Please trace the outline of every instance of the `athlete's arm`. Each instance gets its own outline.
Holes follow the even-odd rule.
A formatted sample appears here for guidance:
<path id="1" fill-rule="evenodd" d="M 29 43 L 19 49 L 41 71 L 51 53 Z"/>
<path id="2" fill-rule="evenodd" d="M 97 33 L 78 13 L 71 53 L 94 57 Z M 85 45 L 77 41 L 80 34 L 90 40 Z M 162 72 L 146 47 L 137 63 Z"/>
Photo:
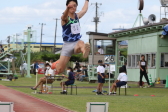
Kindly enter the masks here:
<path id="1" fill-rule="evenodd" d="M 84 5 L 81 11 L 78 13 L 77 14 L 80 20 L 81 17 L 82 18 L 87 11 L 88 9 L 89 0 L 86 0 Z"/>
<path id="2" fill-rule="evenodd" d="M 61 21 L 62 25 L 63 25 L 67 23 L 68 21 L 68 13 L 70 8 L 74 6 L 68 5 L 61 18 L 62 22 Z"/>

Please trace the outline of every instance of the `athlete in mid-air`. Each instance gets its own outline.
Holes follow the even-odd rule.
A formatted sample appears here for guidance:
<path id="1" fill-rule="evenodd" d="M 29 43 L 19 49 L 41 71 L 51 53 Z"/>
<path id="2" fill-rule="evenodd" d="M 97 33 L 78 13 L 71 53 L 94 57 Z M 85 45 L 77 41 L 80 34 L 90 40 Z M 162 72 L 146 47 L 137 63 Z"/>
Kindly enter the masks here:
<path id="1" fill-rule="evenodd" d="M 63 35 L 62 35 L 64 43 L 59 60 L 52 64 L 52 69 L 56 69 L 56 71 L 58 74 L 63 72 L 65 70 L 66 66 L 66 65 L 69 61 L 72 55 L 72 54 L 83 53 L 83 57 L 86 58 L 88 57 L 90 50 L 90 44 L 88 43 L 85 44 L 84 42 L 79 39 L 81 38 L 80 31 L 81 31 L 79 19 L 80 19 L 84 16 L 88 9 L 89 0 L 85 0 L 84 6 L 83 6 L 82 10 L 78 13 L 76 13 L 77 8 L 78 4 L 78 1 L 76 0 L 67 0 L 66 5 L 66 9 L 63 14 L 61 18 L 61 22 L 63 31 Z"/>

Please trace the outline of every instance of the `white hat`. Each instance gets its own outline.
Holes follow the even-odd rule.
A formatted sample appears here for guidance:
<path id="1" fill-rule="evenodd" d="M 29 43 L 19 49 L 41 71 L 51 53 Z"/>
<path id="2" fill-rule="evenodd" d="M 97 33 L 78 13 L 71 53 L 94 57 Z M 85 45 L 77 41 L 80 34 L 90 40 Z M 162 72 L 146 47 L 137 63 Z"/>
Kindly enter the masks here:
<path id="1" fill-rule="evenodd" d="M 46 63 L 49 63 L 47 60 Z"/>

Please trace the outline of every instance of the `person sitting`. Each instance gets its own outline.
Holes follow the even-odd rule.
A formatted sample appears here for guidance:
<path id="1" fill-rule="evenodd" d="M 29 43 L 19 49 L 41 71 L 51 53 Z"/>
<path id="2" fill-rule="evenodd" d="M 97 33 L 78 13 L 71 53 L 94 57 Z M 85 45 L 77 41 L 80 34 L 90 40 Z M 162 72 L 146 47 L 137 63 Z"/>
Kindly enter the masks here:
<path id="1" fill-rule="evenodd" d="M 37 85 L 36 86 L 31 88 L 33 90 L 37 90 L 37 87 L 40 86 L 40 90 L 39 94 L 42 94 L 43 86 L 43 84 L 46 84 L 46 78 L 47 78 L 47 83 L 53 83 L 54 81 L 55 80 L 51 79 L 55 77 L 50 77 L 52 78 L 48 77 L 48 79 L 46 76 L 54 76 L 54 70 L 52 70 L 50 64 L 48 63 L 46 63 L 45 68 L 46 66 L 45 76 L 45 77 L 41 77 Z"/>
<path id="2" fill-rule="evenodd" d="M 67 68 L 68 76 L 69 77 L 66 77 L 63 73 L 62 77 L 63 76 L 66 78 L 68 78 L 68 80 L 64 82 L 61 82 L 60 84 L 62 88 L 63 92 L 62 90 L 61 94 L 67 94 L 67 92 L 65 88 L 65 84 L 67 86 L 73 84 L 74 84 L 75 80 L 73 71 L 74 70 L 70 67 Z"/>
<path id="3" fill-rule="evenodd" d="M 111 89 L 109 94 L 111 95 L 112 94 L 116 94 L 117 88 L 118 87 L 120 87 L 127 84 L 127 78 L 128 80 L 126 72 L 123 67 L 120 67 L 119 69 L 119 73 L 120 73 L 116 81 L 114 81 L 116 82 L 112 84 Z"/>
<path id="4" fill-rule="evenodd" d="M 77 68 L 77 71 L 75 75 L 76 79 L 79 80 L 80 76 L 80 75 L 82 72 L 80 68 Z"/>
<path id="5" fill-rule="evenodd" d="M 81 74 L 80 75 L 79 81 L 83 82 L 84 78 L 87 77 L 88 77 L 87 71 L 87 67 L 85 66 L 83 66 L 83 69 Z"/>
<path id="6" fill-rule="evenodd" d="M 102 46 L 98 46 L 98 52 L 95 54 L 100 54 L 100 55 L 104 54 L 104 50 L 100 47 Z"/>

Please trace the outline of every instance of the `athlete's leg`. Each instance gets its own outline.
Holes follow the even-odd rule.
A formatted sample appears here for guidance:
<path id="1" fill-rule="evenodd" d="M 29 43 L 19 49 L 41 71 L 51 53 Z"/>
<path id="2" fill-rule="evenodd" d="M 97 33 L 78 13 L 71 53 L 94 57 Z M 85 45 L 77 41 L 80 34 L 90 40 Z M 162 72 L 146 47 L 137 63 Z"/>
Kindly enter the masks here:
<path id="1" fill-rule="evenodd" d="M 149 80 L 147 73 L 145 73 L 144 76 L 148 84 L 149 85 L 150 85 Z"/>
<path id="2" fill-rule="evenodd" d="M 97 92 L 100 92 L 100 89 L 101 83 L 98 83 L 97 90 Z"/>
<path id="3" fill-rule="evenodd" d="M 65 82 L 61 82 L 60 84 L 62 88 L 62 90 L 66 90 L 65 87 Z"/>
<path id="4" fill-rule="evenodd" d="M 142 84 L 143 72 L 140 72 L 140 86 L 142 86 Z"/>
<path id="5" fill-rule="evenodd" d="M 100 93 L 101 92 L 103 92 L 103 87 L 104 83 L 101 83 Z"/>
<path id="6" fill-rule="evenodd" d="M 67 56 L 60 56 L 59 63 L 56 64 L 55 66 L 56 66 L 56 71 L 59 74 L 59 73 L 62 73 L 65 69 L 66 68 L 66 65 L 69 61 L 70 60 L 70 57 L 67 57 Z M 54 65 L 53 66 L 54 66 Z"/>
<path id="7" fill-rule="evenodd" d="M 74 49 L 74 53 L 83 53 L 83 57 L 86 58 L 88 57 L 90 50 L 90 44 L 88 43 L 84 43 L 83 41 L 79 40 Z"/>
<path id="8" fill-rule="evenodd" d="M 110 92 L 114 91 L 114 90 L 116 87 L 116 83 L 113 83 L 111 87 L 111 88 Z"/>

